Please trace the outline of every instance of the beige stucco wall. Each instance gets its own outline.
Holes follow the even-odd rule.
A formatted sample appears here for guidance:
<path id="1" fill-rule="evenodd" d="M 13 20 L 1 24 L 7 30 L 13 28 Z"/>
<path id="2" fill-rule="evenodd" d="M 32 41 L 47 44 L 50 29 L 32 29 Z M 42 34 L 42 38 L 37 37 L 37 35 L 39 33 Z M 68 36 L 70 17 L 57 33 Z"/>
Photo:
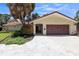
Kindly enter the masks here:
<path id="1" fill-rule="evenodd" d="M 77 21 L 74 21 L 71 19 L 61 15 L 57 13 L 56 13 L 49 15 L 39 19 L 32 21 L 34 25 L 33 28 L 34 26 L 34 35 L 36 31 L 35 28 L 36 30 L 35 25 L 36 24 L 43 24 L 43 33 L 45 36 L 46 32 L 46 26 L 47 24 L 51 24 L 54 25 L 52 24 L 56 25 L 54 24 L 58 25 L 69 25 L 69 33 L 71 34 L 75 34 L 76 32 L 76 24 L 75 26 L 76 22 Z"/>
<path id="2" fill-rule="evenodd" d="M 13 31 L 20 30 L 22 25 L 18 25 L 14 26 L 7 26 L 3 27 L 3 30 L 6 31 Z"/>

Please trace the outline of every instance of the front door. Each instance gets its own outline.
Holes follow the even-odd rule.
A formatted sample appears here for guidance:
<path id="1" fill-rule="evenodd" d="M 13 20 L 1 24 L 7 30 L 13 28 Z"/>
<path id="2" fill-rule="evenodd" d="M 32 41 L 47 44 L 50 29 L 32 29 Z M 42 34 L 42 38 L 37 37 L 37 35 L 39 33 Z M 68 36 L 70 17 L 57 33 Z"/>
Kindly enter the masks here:
<path id="1" fill-rule="evenodd" d="M 36 34 L 43 34 L 43 25 L 41 24 L 36 24 Z"/>

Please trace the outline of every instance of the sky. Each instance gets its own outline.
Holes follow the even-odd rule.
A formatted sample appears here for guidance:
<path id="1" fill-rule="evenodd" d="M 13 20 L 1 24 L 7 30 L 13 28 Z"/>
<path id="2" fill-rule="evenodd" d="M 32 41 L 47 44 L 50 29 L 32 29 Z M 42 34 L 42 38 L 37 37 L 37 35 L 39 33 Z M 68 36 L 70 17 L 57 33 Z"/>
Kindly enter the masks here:
<path id="1" fill-rule="evenodd" d="M 57 11 L 70 17 L 74 18 L 76 15 L 76 13 L 79 9 L 79 3 L 36 3 L 35 9 L 34 9 L 33 13 L 37 13 L 41 16 L 45 15 L 43 14 L 48 14 L 53 12 L 56 11 Z M 10 14 L 9 8 L 7 7 L 6 3 L 0 3 L 0 13 L 3 14 Z"/>

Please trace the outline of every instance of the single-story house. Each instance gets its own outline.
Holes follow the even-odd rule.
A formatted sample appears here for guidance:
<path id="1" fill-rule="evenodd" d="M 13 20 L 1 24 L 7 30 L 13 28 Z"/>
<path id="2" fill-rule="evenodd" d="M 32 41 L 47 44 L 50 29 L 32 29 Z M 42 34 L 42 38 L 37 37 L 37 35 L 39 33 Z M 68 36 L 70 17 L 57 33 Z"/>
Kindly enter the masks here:
<path id="1" fill-rule="evenodd" d="M 22 27 L 21 21 L 20 23 L 18 18 L 17 20 L 12 20 L 7 22 L 9 23 L 3 25 L 3 31 L 15 31 L 21 29 L 21 25 Z"/>
<path id="2" fill-rule="evenodd" d="M 37 34 L 43 34 L 43 35 L 69 35 L 69 34 L 72 35 L 77 33 L 77 25 L 76 24 L 77 24 L 77 21 L 74 20 L 74 19 L 72 19 L 71 17 L 66 16 L 66 15 L 62 14 L 63 13 L 57 12 L 56 10 L 55 12 L 43 16 L 32 21 L 30 21 L 30 24 L 32 24 L 33 27 L 33 33 L 34 35 L 37 35 Z M 10 23 L 9 24 L 5 24 L 4 28 L 7 28 L 8 30 L 17 30 L 17 29 L 20 29 L 21 26 L 21 24 L 17 24 L 18 22 L 15 22 L 15 23 L 12 22 L 11 24 Z M 12 25 L 11 25 L 12 24 Z"/>
<path id="3" fill-rule="evenodd" d="M 32 21 L 33 23 L 33 29 L 34 29 L 33 33 L 36 35 L 37 34 L 50 35 L 67 35 L 71 34 L 72 35 L 77 33 L 77 26 L 76 28 L 77 24 L 76 26 L 77 22 L 75 20 L 63 14 L 56 11 L 50 14 L 48 14 L 38 19 Z"/>
<path id="4" fill-rule="evenodd" d="M 11 30 L 11 32 L 20 30 L 22 28 L 22 24 L 19 19 L 15 19 L 17 20 L 12 20 L 8 21 L 8 23 L 3 25 L 2 30 L 8 32 L 10 32 Z M 31 32 L 29 33 L 33 33 L 33 25 L 32 24 L 28 24 L 28 22 L 25 22 L 26 25 L 24 26 L 27 28 L 25 28 L 28 33 Z M 29 29 L 30 29 L 30 30 L 29 31 Z"/>

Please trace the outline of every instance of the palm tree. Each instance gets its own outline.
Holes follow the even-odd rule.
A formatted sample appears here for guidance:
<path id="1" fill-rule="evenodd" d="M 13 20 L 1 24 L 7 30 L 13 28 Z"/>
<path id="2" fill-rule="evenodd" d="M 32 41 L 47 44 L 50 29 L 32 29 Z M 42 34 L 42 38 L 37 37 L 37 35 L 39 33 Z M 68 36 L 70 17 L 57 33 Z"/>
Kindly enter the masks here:
<path id="1" fill-rule="evenodd" d="M 35 6 L 35 4 L 33 3 L 9 3 L 7 4 L 10 10 L 11 14 L 14 18 L 15 19 L 20 19 L 21 22 L 23 26 L 22 27 L 22 32 L 24 29 L 26 20 L 25 22 L 25 19 L 26 15 L 30 16 L 32 11 L 34 10 Z M 28 20 L 29 23 L 29 18 L 27 18 Z"/>
<path id="2" fill-rule="evenodd" d="M 13 15 L 14 19 L 20 19 L 20 21 L 21 21 L 24 26 L 25 24 L 25 16 L 28 15 L 30 16 L 31 12 L 34 10 L 35 6 L 35 4 L 33 3 L 10 3 L 8 4 L 12 17 Z"/>

